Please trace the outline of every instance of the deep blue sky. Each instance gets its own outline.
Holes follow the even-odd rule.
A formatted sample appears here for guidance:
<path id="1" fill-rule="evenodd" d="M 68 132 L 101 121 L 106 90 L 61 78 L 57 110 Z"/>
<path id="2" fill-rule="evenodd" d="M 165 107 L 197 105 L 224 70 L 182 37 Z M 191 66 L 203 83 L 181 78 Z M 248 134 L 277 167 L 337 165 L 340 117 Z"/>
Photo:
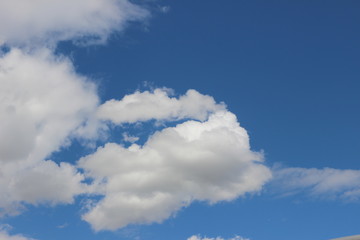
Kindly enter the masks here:
<path id="1" fill-rule="evenodd" d="M 213 0 L 205 1 L 183 0 L 167 0 L 157 4 L 168 6 L 170 10 L 166 13 L 162 13 L 153 7 L 151 19 L 146 23 L 130 25 L 125 32 L 113 35 L 107 44 L 102 46 L 78 47 L 68 42 L 60 44 L 57 52 L 71 56 L 78 72 L 91 78 L 98 83 L 100 95 L 103 101 L 113 98 L 119 98 L 139 88 L 144 88 L 145 82 L 155 87 L 170 87 L 180 94 L 192 88 L 226 103 L 229 110 L 236 114 L 241 125 L 249 132 L 253 150 L 264 150 L 267 166 L 281 164 L 288 167 L 354 169 L 359 169 L 360 124 L 360 45 L 360 2 L 355 0 L 337 1 L 330 0 L 324 1 Z M 52 208 L 32 207 L 19 217 L 6 219 L 7 223 L 16 226 L 16 232 L 25 233 L 40 240 L 80 239 L 97 240 L 134 239 L 139 236 L 144 240 L 184 240 L 194 234 L 201 234 L 211 237 L 222 236 L 226 238 L 237 234 L 255 240 L 306 240 L 326 239 L 359 233 L 360 203 L 300 196 L 280 197 L 265 188 L 263 194 L 242 198 L 230 203 L 222 203 L 212 206 L 202 203 L 195 203 L 164 223 L 147 226 L 132 226 L 114 233 L 110 232 L 93 233 L 88 224 L 80 220 L 81 198 L 75 205 Z M 61 229 L 55 227 L 65 223 L 69 225 Z"/>
<path id="2" fill-rule="evenodd" d="M 101 97 L 105 100 L 121 96 L 132 91 L 147 82 L 156 87 L 166 86 L 175 89 L 177 93 L 184 93 L 187 89 L 192 88 L 215 97 L 216 101 L 224 101 L 232 112 L 236 113 L 242 125 L 249 131 L 254 149 L 264 149 L 269 163 L 280 162 L 293 166 L 312 167 L 357 168 L 360 145 L 358 138 L 360 114 L 358 110 L 360 99 L 359 90 L 360 38 L 359 27 L 360 17 L 359 13 L 360 3 L 356 1 L 222 1 L 185 1 L 164 1 L 160 3 L 170 7 L 170 11 L 164 15 L 154 11 L 153 18 L 145 25 L 131 26 L 126 32 L 112 37 L 108 45 L 88 48 L 66 48 L 65 53 L 71 52 L 79 72 L 90 76 L 99 81 Z"/>

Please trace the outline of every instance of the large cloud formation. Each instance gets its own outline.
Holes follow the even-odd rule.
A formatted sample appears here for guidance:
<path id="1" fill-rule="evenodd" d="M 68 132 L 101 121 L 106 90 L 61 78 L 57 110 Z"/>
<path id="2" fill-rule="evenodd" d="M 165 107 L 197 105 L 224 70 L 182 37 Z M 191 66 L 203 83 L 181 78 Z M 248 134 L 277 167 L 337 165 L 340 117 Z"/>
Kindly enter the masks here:
<path id="1" fill-rule="evenodd" d="M 95 126 L 91 129 L 90 117 L 98 105 L 98 99 L 95 86 L 84 78 L 76 74 L 69 60 L 63 57 L 55 57 L 47 50 L 43 50 L 32 53 L 25 53 L 18 49 L 13 49 L 0 59 L 0 193 L 0 213 L 5 212 L 15 204 L 23 202 L 35 203 L 45 201 L 53 203 L 61 202 L 68 203 L 72 202 L 73 195 L 82 192 L 81 182 L 83 178 L 72 165 L 65 163 L 58 165 L 53 162 L 44 160 L 54 152 L 60 150 L 63 146 L 68 145 L 72 137 L 86 137 L 95 136 L 97 131 Z"/>
<path id="2" fill-rule="evenodd" d="M 194 90 L 189 90 L 182 96 L 174 97 L 169 89 L 158 89 L 130 94 L 119 100 L 110 100 L 100 105 L 95 85 L 75 72 L 72 61 L 63 56 L 56 56 L 53 51 L 58 41 L 73 40 L 83 43 L 104 43 L 113 32 L 121 31 L 128 23 L 145 19 L 150 15 L 147 10 L 127 0 L 9 0 L 0 2 L 0 47 L 10 46 L 8 53 L 0 52 L 0 215 L 17 214 L 24 203 L 35 204 L 46 203 L 54 205 L 61 203 L 70 204 L 78 194 L 97 194 L 102 199 L 93 202 L 82 217 L 96 230 L 114 230 L 130 224 L 145 224 L 162 221 L 195 201 L 204 201 L 212 204 L 222 201 L 229 201 L 248 194 L 259 192 L 272 175 L 270 169 L 265 166 L 262 154 L 251 151 L 246 130 L 240 126 L 235 115 L 227 110 L 225 104 L 216 102 L 211 96 L 204 95 Z M 275 170 L 273 186 L 289 192 L 300 192 L 306 189 L 311 195 L 345 199 L 358 199 L 360 195 L 360 172 L 354 170 L 288 168 Z M 51 155 L 70 145 L 74 139 L 97 139 L 99 132 L 105 124 L 119 125 L 149 120 L 182 122 L 174 127 L 165 128 L 150 136 L 143 145 L 133 144 L 129 147 L 111 142 L 103 144 L 94 153 L 80 159 L 76 165 L 64 159 L 59 163 L 51 161 Z M 0 228 L 0 239 L 23 240 L 28 239 L 20 235 L 10 235 Z M 139 138 L 123 133 L 124 139 L 129 142 L 136 142 Z M 192 236 L 189 240 L 211 240 L 215 239 Z M 85 184 L 84 180 L 91 180 L 92 184 Z M 237 237 L 230 240 L 242 239 Z"/>
<path id="3" fill-rule="evenodd" d="M 145 18 L 149 15 L 148 11 L 126 0 L 39 0 L 27 1 L 29 0 L 13 0 L 9 1 L 0 1 L 0 45 L 5 43 L 11 45 L 22 46 L 26 45 L 27 47 L 40 44 L 44 44 L 52 45 L 59 41 L 66 40 L 72 40 L 104 42 L 112 32 L 122 30 L 128 22 L 133 21 L 141 20 Z"/>
<path id="4" fill-rule="evenodd" d="M 119 100 L 110 100 L 99 107 L 99 100 L 95 85 L 75 72 L 72 62 L 67 57 L 55 55 L 53 51 L 59 41 L 74 40 L 83 43 L 104 43 L 112 32 L 121 31 L 129 22 L 143 20 L 149 15 L 147 10 L 126 0 L 13 0 L 0 2 L 0 47 L 9 46 L 8 51 L 1 47 L 0 69 L 0 215 L 17 213 L 24 203 L 34 204 L 47 203 L 51 204 L 72 203 L 76 195 L 89 193 L 104 196 L 99 202 L 94 202 L 83 218 L 90 223 L 95 230 L 116 229 L 134 223 L 138 224 L 160 222 L 194 201 L 205 201 L 211 203 L 232 200 L 247 193 L 258 192 L 271 176 L 270 170 L 262 164 L 263 156 L 259 153 L 251 151 L 246 130 L 240 127 L 235 115 L 226 110 L 225 104 L 217 104 L 212 97 L 190 90 L 180 98 L 172 97 L 168 89 L 132 93 Z M 166 128 L 149 137 L 145 144 L 127 147 L 114 143 L 107 143 L 88 156 L 81 158 L 76 166 L 65 159 L 58 163 L 51 160 L 52 154 L 70 145 L 74 139 L 91 139 L 96 140 L 103 124 L 135 123 L 148 120 L 169 121 L 184 121 L 174 127 Z M 27 238 L 20 235 L 11 236 L 5 231 L 0 231 L 0 238 L 22 240 Z M 85 178 L 90 178 L 94 181 L 89 185 L 84 183 Z M 136 137 L 125 135 L 128 141 L 136 141 Z M 80 173 L 81 167 L 85 174 Z"/>
<path id="5" fill-rule="evenodd" d="M 0 208 L 2 214 L 13 214 L 23 202 L 35 204 L 46 202 L 53 204 L 62 203 L 71 203 L 76 195 L 87 192 L 89 188 L 83 183 L 84 177 L 74 166 L 68 163 L 57 164 L 50 160 L 45 161 L 54 152 L 69 144 L 73 138 L 85 138 L 96 137 L 98 126 L 95 118 L 118 124 L 129 122 L 147 121 L 153 119 L 165 121 L 180 120 L 187 120 L 173 128 L 166 128 L 156 133 L 142 146 L 134 144 L 128 148 L 114 143 L 108 143 L 98 149 L 95 153 L 81 159 L 77 166 L 84 169 L 87 177 L 93 178 L 99 186 L 92 186 L 96 194 L 101 194 L 105 197 L 83 216 L 96 230 L 117 229 L 132 223 L 144 223 L 159 222 L 167 218 L 181 208 L 196 200 L 213 203 L 232 200 L 244 194 L 259 191 L 263 185 L 271 176 L 270 170 L 261 164 L 263 155 L 250 150 L 248 135 L 244 129 L 240 127 L 235 115 L 226 110 L 224 104 L 217 104 L 212 97 L 201 94 L 194 90 L 190 90 L 184 95 L 177 98 L 168 96 L 168 90 L 156 89 L 152 92 L 136 92 L 125 97 L 119 101 L 113 100 L 98 107 L 98 97 L 94 85 L 74 72 L 71 62 L 66 57 L 56 57 L 47 50 L 40 50 L 30 53 L 26 53 L 18 49 L 13 49 L 0 59 L 1 100 L 0 105 L 0 163 L 1 167 L 0 182 Z"/>
<path id="6" fill-rule="evenodd" d="M 178 210 L 194 201 L 206 201 L 210 203 L 232 200 L 242 195 L 259 191 L 262 187 L 271 177 L 271 171 L 262 164 L 263 158 L 261 154 L 250 150 L 249 138 L 245 129 L 239 126 L 235 115 L 226 110 L 216 110 L 223 109 L 223 105 L 217 105 L 211 97 L 200 94 L 194 90 L 188 91 L 188 94 L 177 99 L 165 97 L 158 90 L 151 93 L 145 91 L 146 97 L 141 100 L 142 93 L 137 92 L 126 97 L 130 99 L 137 98 L 136 105 L 141 106 L 142 101 L 159 97 L 164 105 L 177 104 L 190 96 L 206 100 L 192 102 L 192 107 L 187 111 L 175 111 L 170 107 L 160 116 L 156 111 L 159 104 L 143 103 L 148 107 L 147 111 L 155 114 L 144 117 L 141 107 L 137 115 L 132 105 L 119 103 L 123 112 L 134 111 L 129 119 L 162 119 L 168 116 L 176 119 L 191 116 L 192 110 L 206 106 L 204 113 L 197 117 L 207 119 L 203 121 L 190 120 L 173 127 L 166 128 L 152 135 L 143 146 L 134 144 L 127 148 L 119 144 L 109 142 L 94 153 L 79 160 L 79 166 L 85 170 L 87 176 L 93 178 L 96 183 L 100 183 L 99 189 L 104 198 L 93 206 L 82 218 L 92 225 L 95 230 L 114 230 L 130 224 L 144 224 L 163 221 Z M 122 122 L 114 118 L 117 123 Z M 117 112 L 113 111 L 115 117 Z"/>

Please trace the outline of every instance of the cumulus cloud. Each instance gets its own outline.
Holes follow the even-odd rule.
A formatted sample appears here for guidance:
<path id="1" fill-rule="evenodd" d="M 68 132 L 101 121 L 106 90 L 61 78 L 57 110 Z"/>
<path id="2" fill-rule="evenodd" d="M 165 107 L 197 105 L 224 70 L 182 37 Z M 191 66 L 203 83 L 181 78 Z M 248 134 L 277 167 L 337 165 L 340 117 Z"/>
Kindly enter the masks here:
<path id="1" fill-rule="evenodd" d="M 41 161 L 40 163 L 28 169 L 20 169 L 17 171 L 6 171 L 8 172 L 1 171 L 2 175 L 0 179 L 0 190 L 3 194 L 0 198 L 1 203 L 9 205 L 16 203 L 26 202 L 31 204 L 46 203 L 54 204 L 61 203 L 72 203 L 74 196 L 85 191 L 86 187 L 81 183 L 85 178 L 71 165 L 67 163 L 62 163 L 58 165 L 52 161 Z"/>
<path id="2" fill-rule="evenodd" d="M 321 197 L 333 199 L 354 200 L 358 200 L 360 197 L 360 170 L 345 170 L 329 168 L 320 169 L 312 168 L 282 168 L 274 170 L 274 178 L 272 185 L 276 187 L 276 189 L 281 189 L 287 193 L 291 194 L 302 193 L 307 193 L 312 196 L 317 197 Z"/>
<path id="3" fill-rule="evenodd" d="M 178 98 L 171 96 L 169 89 L 158 89 L 130 94 L 119 100 L 109 100 L 100 106 L 95 86 L 85 78 L 75 73 L 72 63 L 66 57 L 56 56 L 52 51 L 59 41 L 73 40 L 88 44 L 105 42 L 111 33 L 123 30 L 129 22 L 145 20 L 149 15 L 148 11 L 128 0 L 13 0 L 0 2 L 0 46 L 9 45 L 10 51 L 0 57 L 0 215 L 17 213 L 23 203 L 37 204 L 46 202 L 52 204 L 73 202 L 74 196 L 84 193 L 94 193 L 104 196 L 101 200 L 93 203 L 82 217 L 96 230 L 114 230 L 130 224 L 144 224 L 162 221 L 194 201 L 205 201 L 213 204 L 222 201 L 229 201 L 246 194 L 258 192 L 271 177 L 271 171 L 262 164 L 263 154 L 251 151 L 246 130 L 239 126 L 235 115 L 227 111 L 224 104 L 215 102 L 212 97 L 190 90 Z M 123 140 L 134 144 L 128 147 L 114 143 L 107 143 L 94 153 L 80 159 L 77 166 L 67 163 L 56 163 L 51 160 L 51 155 L 69 145 L 75 139 L 96 139 L 102 126 L 99 121 L 115 124 L 132 123 L 149 120 L 166 121 L 187 120 L 175 127 L 166 128 L 154 134 L 141 146 L 134 143 L 139 139 L 124 133 Z M 11 235 L 5 230 L 0 230 L 0 239 L 15 240 L 31 240 L 21 235 Z M 94 181 L 90 186 L 83 183 L 85 176 Z M 85 171 L 85 175 L 80 173 L 78 167 Z M 237 237 L 230 240 L 244 240 Z M 169 11 L 165 6 L 162 11 Z"/>
<path id="4" fill-rule="evenodd" d="M 249 240 L 251 239 L 241 237 L 239 236 L 234 236 L 236 237 L 226 239 L 221 237 L 211 238 L 206 237 L 202 237 L 198 235 L 194 235 L 190 237 L 186 240 Z"/>
<path id="5" fill-rule="evenodd" d="M 87 213 L 83 215 L 83 219 L 90 223 L 95 230 L 114 230 L 130 224 L 146 224 L 154 222 L 160 222 L 169 217 L 178 210 L 194 201 L 205 201 L 212 204 L 222 201 L 229 201 L 248 193 L 252 193 L 260 191 L 264 183 L 271 178 L 271 171 L 262 164 L 263 158 L 261 154 L 250 150 L 249 139 L 246 130 L 239 126 L 235 115 L 225 110 L 212 113 L 205 122 L 190 120 L 173 127 L 166 128 L 152 135 L 143 146 L 134 144 L 127 148 L 115 143 L 108 143 L 104 146 L 97 149 L 95 153 L 80 159 L 79 166 L 85 170 L 87 176 L 93 178 L 95 182 L 100 184 L 100 194 L 104 195 L 103 199 L 93 205 Z"/>
<path id="6" fill-rule="evenodd" d="M 95 86 L 84 78 L 75 73 L 71 64 L 66 58 L 57 58 L 53 56 L 45 49 L 32 55 L 26 54 L 19 50 L 15 49 L 0 59 L 0 125 L 0 162 L 7 162 L 28 159 L 42 159 L 65 144 L 68 136 L 80 127 L 97 106 L 98 102 Z"/>
<path id="7" fill-rule="evenodd" d="M 86 138 L 95 137 L 98 129 L 92 122 L 91 116 L 98 105 L 98 99 L 95 86 L 74 72 L 71 62 L 63 57 L 55 57 L 47 50 L 40 50 L 30 54 L 17 49 L 13 49 L 0 58 L 0 192 L 0 209 L 5 212 L 15 204 L 23 202 L 35 203 L 42 200 L 52 202 L 71 202 L 73 195 L 80 191 L 80 182 L 83 178 L 76 173 L 76 169 L 66 163 L 58 165 L 50 161 L 44 162 L 52 153 L 67 145 L 70 140 L 75 137 L 81 137 Z"/>
<path id="8" fill-rule="evenodd" d="M 0 1 L 0 44 L 6 44 L 19 46 L 26 45 L 53 44 L 59 41 L 64 40 L 81 39 L 85 41 L 84 37 L 89 41 L 104 42 L 112 32 L 122 30 L 128 22 L 142 20 L 149 15 L 148 11 L 134 4 L 127 0 L 35 0 L 31 1 L 25 0 L 12 0 L 10 1 Z"/>
<path id="9" fill-rule="evenodd" d="M 213 112 L 226 109 L 224 104 L 217 104 L 211 96 L 201 94 L 195 90 L 188 90 L 185 95 L 183 95 L 178 98 L 169 96 L 171 92 L 171 90 L 163 88 L 159 88 L 151 92 L 147 91 L 143 92 L 138 91 L 132 94 L 127 95 L 120 100 L 109 100 L 100 106 L 97 113 L 99 119 L 111 121 L 116 124 L 129 123 L 134 123 L 140 121 L 145 121 L 153 119 L 158 120 L 175 120 L 187 118 L 205 121 L 211 112 Z"/>

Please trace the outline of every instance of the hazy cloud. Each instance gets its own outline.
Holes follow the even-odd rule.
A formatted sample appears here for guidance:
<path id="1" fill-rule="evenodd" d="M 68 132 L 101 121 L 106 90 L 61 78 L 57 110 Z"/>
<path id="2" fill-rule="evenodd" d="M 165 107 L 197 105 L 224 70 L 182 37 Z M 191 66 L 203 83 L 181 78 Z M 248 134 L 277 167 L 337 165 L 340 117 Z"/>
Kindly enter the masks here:
<path id="1" fill-rule="evenodd" d="M 122 134 L 123 138 L 124 141 L 127 142 L 134 143 L 139 140 L 139 137 L 128 135 L 129 134 L 125 132 L 125 133 Z"/>
<path id="2" fill-rule="evenodd" d="M 329 168 L 320 169 L 312 168 L 281 168 L 274 170 L 274 179 L 272 183 L 276 190 L 287 194 L 306 193 L 314 197 L 321 197 L 333 199 L 354 200 L 358 200 L 360 197 L 360 170 L 345 170 Z"/>
<path id="3" fill-rule="evenodd" d="M 9 232 L 10 231 L 12 227 L 10 225 L 4 224 L 6 225 L 0 225 L 0 240 L 34 240 L 36 239 L 29 238 L 19 234 L 14 235 L 10 235 Z"/>

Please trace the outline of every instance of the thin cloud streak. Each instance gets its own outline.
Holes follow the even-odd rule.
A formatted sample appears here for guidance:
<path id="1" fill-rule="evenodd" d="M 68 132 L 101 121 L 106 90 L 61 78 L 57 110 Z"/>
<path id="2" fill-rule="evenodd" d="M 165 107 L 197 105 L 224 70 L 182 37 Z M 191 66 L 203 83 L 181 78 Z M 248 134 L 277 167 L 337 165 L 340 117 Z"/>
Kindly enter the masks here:
<path id="1" fill-rule="evenodd" d="M 270 184 L 272 189 L 278 194 L 286 195 L 305 194 L 309 197 L 314 198 L 331 199 L 335 200 L 354 201 L 358 201 L 360 197 L 360 170 L 356 170 L 346 169 L 347 170 L 328 168 L 319 169 L 313 168 L 276 168 L 273 170 L 274 178 Z"/>

